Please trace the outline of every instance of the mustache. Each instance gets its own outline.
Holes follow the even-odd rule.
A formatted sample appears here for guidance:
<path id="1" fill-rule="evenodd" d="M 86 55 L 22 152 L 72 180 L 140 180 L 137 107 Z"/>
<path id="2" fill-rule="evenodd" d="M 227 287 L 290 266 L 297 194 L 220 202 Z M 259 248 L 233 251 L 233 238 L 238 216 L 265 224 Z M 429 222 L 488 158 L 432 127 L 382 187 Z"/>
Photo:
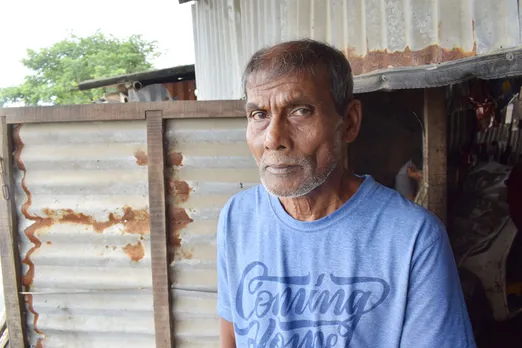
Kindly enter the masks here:
<path id="1" fill-rule="evenodd" d="M 269 166 L 274 165 L 278 165 L 282 164 L 289 165 L 306 165 L 311 161 L 307 158 L 303 157 L 299 157 L 280 155 L 275 156 L 271 155 L 269 156 L 262 156 L 259 162 L 259 167 L 263 169 Z"/>

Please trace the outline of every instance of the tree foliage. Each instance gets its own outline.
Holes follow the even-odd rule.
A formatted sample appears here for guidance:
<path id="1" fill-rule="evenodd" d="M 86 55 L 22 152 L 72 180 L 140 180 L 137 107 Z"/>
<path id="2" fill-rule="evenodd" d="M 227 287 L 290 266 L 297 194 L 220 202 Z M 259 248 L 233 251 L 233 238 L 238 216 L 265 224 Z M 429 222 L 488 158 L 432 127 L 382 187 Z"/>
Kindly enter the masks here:
<path id="1" fill-rule="evenodd" d="M 124 39 L 120 39 L 97 32 L 93 36 L 83 37 L 70 35 L 64 40 L 56 43 L 50 47 L 37 50 L 27 49 L 27 57 L 22 60 L 23 65 L 32 71 L 31 75 L 25 77 L 24 82 L 18 86 L 0 89 L 0 105 L 11 103 L 21 103 L 25 105 L 58 104 L 80 104 L 91 103 L 104 95 L 104 89 L 93 89 L 85 91 L 78 91 L 78 84 L 84 80 L 103 78 L 125 74 L 147 71 L 152 68 L 151 60 L 158 56 L 158 52 L 156 42 L 148 42 L 138 35 L 134 35 Z"/>

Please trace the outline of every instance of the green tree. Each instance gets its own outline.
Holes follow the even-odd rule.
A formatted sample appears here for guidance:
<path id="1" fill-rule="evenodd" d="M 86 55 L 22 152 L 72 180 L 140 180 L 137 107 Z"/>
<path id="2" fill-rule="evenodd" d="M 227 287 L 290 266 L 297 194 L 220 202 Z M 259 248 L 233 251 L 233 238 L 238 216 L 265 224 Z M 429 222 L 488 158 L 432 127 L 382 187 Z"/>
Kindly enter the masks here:
<path id="1" fill-rule="evenodd" d="M 84 80 L 103 78 L 125 74 L 147 71 L 152 68 L 151 60 L 159 55 L 156 42 L 150 42 L 145 40 L 138 35 L 134 35 L 124 39 L 120 39 L 97 32 L 93 36 L 83 37 L 69 35 L 66 39 L 51 46 L 37 51 L 28 49 L 26 58 L 22 60 L 23 65 L 32 71 L 31 75 L 25 77 L 24 82 L 18 86 L 0 89 L 0 106 L 10 103 L 21 102 L 27 105 L 52 104 L 81 104 L 90 103 L 104 95 L 104 89 L 94 89 L 80 92 L 77 85 Z"/>

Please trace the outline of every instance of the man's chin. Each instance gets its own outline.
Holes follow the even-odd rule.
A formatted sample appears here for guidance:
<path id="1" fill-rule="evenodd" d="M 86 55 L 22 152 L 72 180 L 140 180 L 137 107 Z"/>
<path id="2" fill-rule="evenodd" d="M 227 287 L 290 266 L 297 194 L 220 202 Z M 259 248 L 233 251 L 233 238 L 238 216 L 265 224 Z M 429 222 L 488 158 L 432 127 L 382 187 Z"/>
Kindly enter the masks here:
<path id="1" fill-rule="evenodd" d="M 296 185 L 295 178 L 292 180 L 286 180 L 283 178 L 278 178 L 276 181 L 272 178 L 261 178 L 262 183 L 265 188 L 271 195 L 276 196 L 280 198 L 295 198 L 300 197 L 307 194 L 306 190 L 300 185 Z"/>

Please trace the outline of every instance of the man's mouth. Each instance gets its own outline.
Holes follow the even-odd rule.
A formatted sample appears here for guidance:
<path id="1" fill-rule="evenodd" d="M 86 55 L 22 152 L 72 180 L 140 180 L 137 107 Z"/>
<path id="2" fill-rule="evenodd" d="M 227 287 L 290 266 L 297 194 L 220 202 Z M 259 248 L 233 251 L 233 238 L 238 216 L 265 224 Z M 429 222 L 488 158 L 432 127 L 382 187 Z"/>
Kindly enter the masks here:
<path id="1" fill-rule="evenodd" d="M 283 175 L 288 174 L 292 172 L 294 172 L 300 167 L 296 165 L 284 164 L 275 164 L 273 165 L 267 165 L 265 168 L 266 171 L 272 174 L 279 175 Z"/>

